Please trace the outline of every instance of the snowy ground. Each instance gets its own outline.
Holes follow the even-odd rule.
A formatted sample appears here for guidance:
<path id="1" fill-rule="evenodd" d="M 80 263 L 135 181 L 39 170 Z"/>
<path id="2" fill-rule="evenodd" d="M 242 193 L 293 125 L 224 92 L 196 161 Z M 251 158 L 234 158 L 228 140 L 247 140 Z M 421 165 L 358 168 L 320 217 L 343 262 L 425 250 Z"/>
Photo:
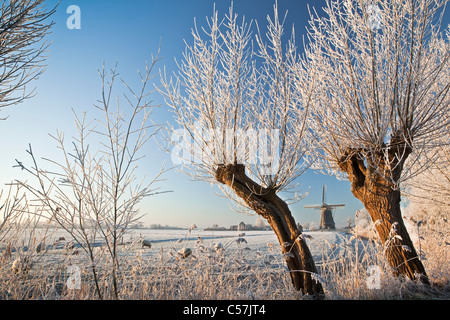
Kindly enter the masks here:
<path id="1" fill-rule="evenodd" d="M 162 252 L 177 251 L 183 248 L 191 248 L 194 255 L 196 251 L 213 251 L 214 245 L 220 242 L 227 252 L 244 252 L 245 256 L 255 260 L 265 255 L 270 254 L 276 256 L 281 256 L 281 248 L 273 231 L 207 231 L 195 229 L 190 232 L 186 230 L 142 229 L 132 229 L 123 239 L 124 244 L 128 245 L 127 254 L 158 258 Z M 345 254 L 347 250 L 355 251 L 355 239 L 345 232 L 335 231 L 303 232 L 308 237 L 307 243 L 317 265 L 321 264 L 324 259 L 333 260 Z M 47 252 L 43 260 L 51 261 L 68 253 L 63 246 L 72 240 L 64 230 L 57 230 L 46 236 L 46 244 Z M 139 244 L 142 239 L 151 241 L 151 248 L 144 248 Z M 59 237 L 64 237 L 65 241 L 54 244 Z M 96 246 L 100 248 L 102 243 L 97 241 Z M 364 242 L 358 240 L 362 247 Z M 5 248 L 0 248 L 1 252 Z"/>
<path id="2" fill-rule="evenodd" d="M 227 245 L 229 249 L 237 248 L 237 238 L 243 238 L 247 242 L 241 242 L 240 247 L 245 246 L 253 250 L 258 250 L 263 251 L 273 247 L 280 248 L 275 234 L 271 231 L 206 231 L 193 229 L 190 234 L 185 230 L 134 230 L 131 236 L 133 238 L 140 237 L 152 241 L 152 248 L 158 249 L 161 248 L 166 248 L 181 240 L 187 245 L 194 246 L 200 238 L 204 242 L 205 246 L 211 246 L 220 241 L 223 245 Z M 304 232 L 304 235 L 309 236 L 307 242 L 313 256 L 316 261 L 321 261 L 323 257 L 332 254 L 337 255 L 339 250 L 341 250 L 345 247 L 354 247 L 355 241 L 351 235 L 345 232 L 337 231 L 316 231 L 314 232 Z"/>
<path id="3" fill-rule="evenodd" d="M 238 231 L 170 230 L 134 229 L 129 232 L 118 249 L 120 268 L 120 281 L 123 295 L 129 299 L 178 299 L 191 298 L 194 291 L 197 297 L 216 299 L 228 299 L 237 297 L 249 299 L 248 292 L 263 298 L 291 299 L 289 288 L 291 288 L 283 254 L 273 231 Z M 14 245 L 11 257 L 5 259 L 7 251 L 4 244 L 0 245 L 1 273 L 5 282 L 22 278 L 11 272 L 18 257 L 25 257 L 33 263 L 27 277 L 15 287 L 8 287 L 6 291 L 0 293 L 6 299 L 20 299 L 31 294 L 34 298 L 45 299 L 58 299 L 74 292 L 69 290 L 70 279 L 79 278 L 84 290 L 78 291 L 81 298 L 95 298 L 92 283 L 92 265 L 99 274 L 103 290 L 108 287 L 111 261 L 107 248 L 97 238 L 93 252 L 95 257 L 92 261 L 84 250 L 77 245 L 68 251 L 64 246 L 72 240 L 68 234 L 62 230 L 47 231 L 43 229 L 34 231 L 33 235 L 18 240 Z M 354 297 L 373 298 L 373 292 L 365 287 L 368 268 L 378 264 L 380 247 L 366 240 L 356 239 L 349 233 L 338 231 L 326 231 L 304 232 L 308 246 L 314 258 L 320 281 L 326 286 L 327 290 L 337 297 Z M 402 287 L 389 284 L 395 280 L 384 274 L 385 284 L 393 296 L 402 295 Z M 36 253 L 36 243 L 45 236 L 45 250 Z M 186 248 L 191 249 L 191 255 L 185 259 L 180 258 L 179 251 Z M 151 242 L 151 248 L 143 247 L 140 242 L 144 239 Z M 221 243 L 224 249 L 218 252 L 213 249 L 217 243 Z M 355 286 L 359 288 L 355 296 L 351 295 Z M 381 299 L 385 293 L 380 291 Z M 61 241 L 56 241 L 61 237 L 65 238 Z"/>
<path id="4" fill-rule="evenodd" d="M 158 289 L 161 283 L 171 288 L 171 293 L 163 298 L 179 297 L 178 286 L 187 288 L 186 295 L 199 282 L 206 286 L 205 280 L 199 275 L 206 274 L 220 282 L 226 280 L 232 290 L 253 287 L 256 280 L 261 281 L 261 293 L 264 297 L 269 287 L 278 292 L 284 292 L 286 286 L 283 281 L 287 270 L 281 248 L 273 231 L 236 231 L 172 230 L 134 229 L 127 233 L 118 249 L 123 285 L 128 288 L 154 288 L 147 291 L 155 299 L 160 298 Z M 29 274 L 35 281 L 37 290 L 45 285 L 44 297 L 58 298 L 64 285 L 78 273 L 82 283 L 92 283 L 91 271 L 92 261 L 87 253 L 77 244 L 68 250 L 65 246 L 73 240 L 67 233 L 60 229 L 50 231 L 34 230 L 34 235 L 27 239 L 41 239 L 45 237 L 45 248 L 36 253 L 36 245 L 41 240 L 31 241 L 19 241 L 13 249 L 12 255 L 3 266 L 6 273 L 14 268 L 14 262 L 19 257 L 25 257 L 33 263 Z M 332 265 L 341 257 L 355 257 L 355 251 L 366 247 L 365 243 L 342 231 L 304 232 L 308 246 L 314 258 L 319 274 L 328 266 Z M 97 238 L 94 244 L 94 264 L 98 273 L 107 276 L 110 271 L 110 258 L 107 247 Z M 180 251 L 187 248 L 191 249 L 191 254 L 185 259 L 181 258 Z M 151 242 L 151 248 L 143 247 L 141 243 L 143 239 Z M 224 250 L 215 251 L 215 246 L 220 242 Z M 0 249 L 0 256 L 4 256 L 6 249 L 3 245 Z M 15 298 L 14 291 L 6 293 L 8 298 Z M 63 236 L 64 240 L 58 241 Z"/>
<path id="5" fill-rule="evenodd" d="M 247 247 L 250 251 L 266 253 L 269 250 L 276 253 L 281 251 L 276 237 L 273 231 L 209 231 L 197 230 L 193 229 L 190 236 L 187 230 L 135 230 L 131 237 L 141 237 L 152 242 L 152 250 L 158 252 L 162 249 L 166 250 L 181 240 L 183 243 L 183 247 L 187 247 L 194 248 L 200 238 L 204 246 L 212 248 L 215 244 L 219 242 L 229 250 L 240 249 Z M 329 256 L 334 251 L 331 247 L 335 244 L 334 249 L 351 237 L 343 232 L 327 231 L 321 232 L 305 232 L 304 234 L 311 236 L 313 238 L 306 241 L 316 262 L 322 261 L 323 256 Z M 246 240 L 246 242 L 237 242 L 238 237 Z"/>

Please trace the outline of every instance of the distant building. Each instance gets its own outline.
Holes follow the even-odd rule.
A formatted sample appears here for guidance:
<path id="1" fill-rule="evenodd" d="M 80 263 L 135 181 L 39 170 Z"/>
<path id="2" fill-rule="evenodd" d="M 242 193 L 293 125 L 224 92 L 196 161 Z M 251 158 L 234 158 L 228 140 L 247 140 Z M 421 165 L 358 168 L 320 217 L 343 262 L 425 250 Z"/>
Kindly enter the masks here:
<path id="1" fill-rule="evenodd" d="M 231 225 L 230 228 L 231 231 L 245 231 L 249 230 L 250 227 L 251 229 L 251 224 L 247 225 L 243 222 L 241 222 L 237 225 Z"/>
<path id="2" fill-rule="evenodd" d="M 211 227 L 204 228 L 204 231 L 225 231 L 229 230 L 224 227 L 213 226 Z"/>
<path id="3" fill-rule="evenodd" d="M 257 227 L 250 224 L 245 224 L 244 222 L 240 222 L 238 225 L 234 225 L 230 226 L 230 230 L 235 231 L 243 231 L 260 230 L 271 230 L 269 226 L 261 226 Z"/>
<path id="4" fill-rule="evenodd" d="M 215 224 L 211 227 L 206 228 L 203 230 L 208 231 L 246 231 L 267 230 L 271 230 L 270 226 L 265 225 L 261 226 L 254 226 L 250 224 L 245 224 L 244 222 L 240 222 L 238 225 L 231 225 L 228 230 L 224 227 L 220 227 L 216 224 Z"/>

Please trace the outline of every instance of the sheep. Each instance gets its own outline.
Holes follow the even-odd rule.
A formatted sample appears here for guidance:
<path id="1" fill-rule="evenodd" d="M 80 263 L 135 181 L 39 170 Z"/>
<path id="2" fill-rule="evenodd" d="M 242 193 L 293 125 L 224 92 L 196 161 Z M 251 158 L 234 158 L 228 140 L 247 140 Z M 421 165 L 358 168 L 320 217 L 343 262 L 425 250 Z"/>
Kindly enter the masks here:
<path id="1" fill-rule="evenodd" d="M 182 257 L 184 259 L 188 257 L 190 254 L 191 256 L 192 250 L 189 248 L 182 248 L 178 253 L 179 257 Z"/>
<path id="2" fill-rule="evenodd" d="M 67 243 L 64 247 L 65 250 L 70 251 L 75 248 L 75 244 L 72 242 L 68 242 L 70 243 Z"/>
<path id="3" fill-rule="evenodd" d="M 65 248 L 64 243 L 68 244 L 67 243 L 65 237 L 60 237 L 57 239 L 55 239 L 52 245 L 53 247 L 57 248 L 61 248 L 63 245 Z"/>
<path id="4" fill-rule="evenodd" d="M 217 242 L 219 243 L 215 243 L 214 248 L 215 251 L 217 252 L 221 252 L 223 250 L 223 246 L 221 242 Z"/>
<path id="5" fill-rule="evenodd" d="M 30 269 L 32 268 L 33 264 L 28 258 L 29 257 L 19 257 L 15 259 L 12 265 L 12 272 L 15 274 L 20 274 L 18 273 L 27 274 Z"/>
<path id="6" fill-rule="evenodd" d="M 144 239 L 142 240 L 141 241 L 142 248 L 146 247 L 151 248 L 152 244 L 151 246 L 151 241 L 149 240 Z"/>
<path id="7" fill-rule="evenodd" d="M 35 251 L 37 252 L 35 253 L 39 253 L 45 250 L 46 250 L 46 246 L 44 242 L 39 243 L 36 247 Z"/>

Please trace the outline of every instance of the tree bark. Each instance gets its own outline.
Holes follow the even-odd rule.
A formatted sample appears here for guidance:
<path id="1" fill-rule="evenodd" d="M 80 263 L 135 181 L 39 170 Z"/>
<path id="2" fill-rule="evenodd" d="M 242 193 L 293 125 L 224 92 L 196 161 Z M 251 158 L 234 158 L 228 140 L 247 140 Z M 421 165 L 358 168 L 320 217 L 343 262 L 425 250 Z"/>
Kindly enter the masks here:
<path id="1" fill-rule="evenodd" d="M 347 153 L 338 163 L 341 169 L 346 172 L 351 183 L 351 190 L 355 197 L 362 202 L 369 213 L 375 225 L 378 234 L 385 247 L 385 254 L 389 265 L 393 268 L 393 272 L 395 276 L 403 275 L 413 280 L 417 279 L 424 284 L 429 284 L 429 280 L 422 263 L 419 258 L 404 223 L 401 213 L 400 205 L 401 197 L 400 192 L 392 183 L 378 173 L 382 171 L 383 162 L 379 160 L 379 170 L 375 170 L 373 164 L 366 167 L 359 153 L 349 150 Z M 401 162 L 396 168 L 397 172 L 392 172 L 393 175 L 399 175 L 402 168 Z"/>
<path id="2" fill-rule="evenodd" d="M 323 298 L 324 293 L 321 283 L 315 280 L 314 276 L 317 272 L 312 256 L 300 230 L 299 231 L 294 219 L 286 203 L 276 195 L 276 190 L 265 188 L 259 185 L 247 176 L 245 172 L 245 166 L 241 164 L 232 165 L 219 165 L 216 171 L 216 178 L 219 182 L 227 185 L 251 208 L 258 214 L 265 218 L 275 233 L 285 256 L 292 283 L 296 290 L 302 291 L 302 293 L 312 295 L 316 298 Z"/>

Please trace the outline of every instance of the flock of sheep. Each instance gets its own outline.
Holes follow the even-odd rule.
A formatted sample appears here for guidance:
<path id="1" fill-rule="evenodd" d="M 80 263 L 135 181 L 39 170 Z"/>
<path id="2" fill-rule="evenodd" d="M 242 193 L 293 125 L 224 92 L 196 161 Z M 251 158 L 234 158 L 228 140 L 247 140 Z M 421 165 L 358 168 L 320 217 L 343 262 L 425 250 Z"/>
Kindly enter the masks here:
<path id="1" fill-rule="evenodd" d="M 79 252 L 77 247 L 73 241 L 67 242 L 64 237 L 60 237 L 51 245 L 46 245 L 43 241 L 36 246 L 35 251 L 37 253 L 44 253 L 51 248 L 62 248 L 69 252 L 73 255 L 78 255 Z M 12 272 L 15 274 L 27 274 L 31 269 L 34 263 L 30 257 L 21 254 L 13 261 L 12 268 Z M 183 248 L 178 251 L 179 258 L 186 258 L 192 254 L 192 250 L 189 248 Z M 146 239 L 142 239 L 139 243 L 141 246 L 141 248 L 152 248 L 152 244 L 151 240 Z M 221 252 L 224 248 L 223 243 L 218 242 L 214 244 L 214 250 L 217 252 Z M 5 251 L 4 256 L 8 255 L 10 258 L 12 255 L 12 246 L 8 246 Z"/>

